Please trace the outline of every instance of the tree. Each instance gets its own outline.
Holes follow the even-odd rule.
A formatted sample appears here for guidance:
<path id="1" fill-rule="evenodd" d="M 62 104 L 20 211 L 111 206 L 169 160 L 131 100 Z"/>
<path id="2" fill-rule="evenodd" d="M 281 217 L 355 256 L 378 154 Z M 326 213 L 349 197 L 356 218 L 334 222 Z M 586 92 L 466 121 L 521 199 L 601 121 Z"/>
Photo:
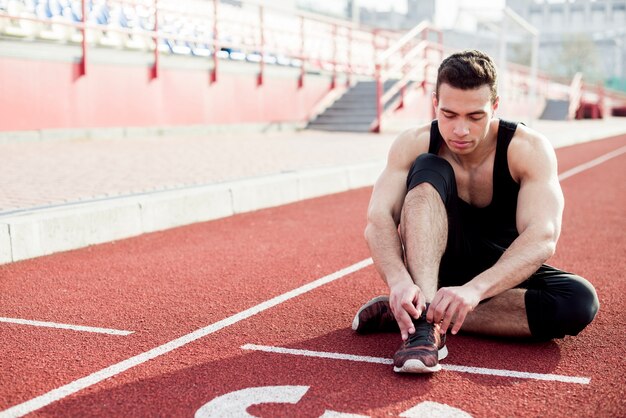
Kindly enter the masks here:
<path id="1" fill-rule="evenodd" d="M 589 82 L 596 82 L 601 81 L 604 77 L 603 70 L 599 58 L 597 47 L 589 35 L 580 33 L 568 36 L 562 43 L 560 55 L 556 64 L 561 71 L 557 71 L 566 78 L 571 78 L 580 71 L 583 75 L 583 79 Z"/>

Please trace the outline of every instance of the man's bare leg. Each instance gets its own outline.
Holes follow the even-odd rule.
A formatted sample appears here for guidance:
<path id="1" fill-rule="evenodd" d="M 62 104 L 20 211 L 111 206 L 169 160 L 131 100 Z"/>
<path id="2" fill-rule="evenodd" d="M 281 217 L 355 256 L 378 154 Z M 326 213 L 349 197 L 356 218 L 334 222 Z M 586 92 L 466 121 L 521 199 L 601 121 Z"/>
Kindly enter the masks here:
<path id="1" fill-rule="evenodd" d="M 430 183 L 423 183 L 410 190 L 406 195 L 401 216 L 400 232 L 404 246 L 405 260 L 409 274 L 421 293 L 418 297 L 418 304 L 431 303 L 437 291 L 440 260 L 445 250 L 448 232 L 447 214 L 440 195 Z M 430 373 L 441 370 L 440 360 L 446 357 L 447 353 L 445 338 L 441 336 L 438 325 L 427 323 L 423 310 L 419 319 L 413 318 L 413 330 L 409 328 L 409 335 L 403 335 L 404 342 L 394 355 L 394 371 L 406 373 Z"/>
<path id="2" fill-rule="evenodd" d="M 434 187 L 429 183 L 421 183 L 409 191 L 405 199 L 401 216 L 400 231 L 404 247 L 406 262 L 409 272 L 415 284 L 420 288 L 424 295 L 427 303 L 431 302 L 437 292 L 437 288 L 440 262 L 446 247 L 448 231 L 448 221 L 446 209 L 440 196 Z"/>
<path id="3" fill-rule="evenodd" d="M 448 219 L 444 204 L 435 188 L 430 183 L 422 183 L 411 190 L 406 196 L 401 217 L 400 230 L 403 242 L 407 266 L 414 283 L 421 289 L 428 303 L 433 299 L 437 291 L 439 267 L 446 246 L 448 233 Z M 531 336 L 528 324 L 524 298 L 526 289 L 511 289 L 477 306 L 466 318 L 462 327 L 463 331 L 485 335 L 522 338 Z"/>
<path id="4" fill-rule="evenodd" d="M 466 318 L 462 326 L 461 330 L 466 332 L 503 337 L 529 338 L 531 335 L 527 319 L 524 296 L 526 291 L 525 289 L 510 289 L 477 306 Z"/>

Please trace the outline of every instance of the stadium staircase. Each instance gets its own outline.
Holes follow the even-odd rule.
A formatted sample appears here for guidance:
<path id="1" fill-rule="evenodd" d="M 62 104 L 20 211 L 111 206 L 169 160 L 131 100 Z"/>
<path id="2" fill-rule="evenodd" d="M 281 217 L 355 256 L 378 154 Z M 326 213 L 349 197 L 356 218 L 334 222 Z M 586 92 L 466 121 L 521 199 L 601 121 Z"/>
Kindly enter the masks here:
<path id="1" fill-rule="evenodd" d="M 332 131 L 369 132 L 376 119 L 377 113 L 376 81 L 360 81 L 348 90 L 335 102 L 307 125 L 307 129 Z M 399 92 L 395 94 L 393 99 L 385 104 L 383 109 L 387 110 L 397 105 L 397 100 L 400 94 Z M 383 83 L 383 92 L 388 92 L 397 80 L 388 80 Z"/>
<path id="2" fill-rule="evenodd" d="M 545 107 L 539 119 L 546 120 L 567 120 L 569 117 L 569 110 L 570 104 L 569 100 L 547 99 Z"/>

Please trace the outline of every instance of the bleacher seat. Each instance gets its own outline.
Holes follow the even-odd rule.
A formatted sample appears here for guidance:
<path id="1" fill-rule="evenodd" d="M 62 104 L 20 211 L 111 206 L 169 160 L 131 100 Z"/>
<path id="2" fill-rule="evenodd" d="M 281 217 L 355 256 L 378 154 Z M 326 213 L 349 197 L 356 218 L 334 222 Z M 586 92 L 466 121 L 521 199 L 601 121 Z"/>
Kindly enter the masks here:
<path id="1" fill-rule="evenodd" d="M 308 19 L 304 21 L 305 43 L 301 40 L 302 20 L 290 14 L 264 7 L 263 55 L 259 54 L 261 37 L 259 23 L 259 10 L 257 6 L 221 1 L 219 9 L 219 33 L 217 58 L 258 63 L 262 60 L 268 64 L 300 68 L 303 64 L 302 58 L 306 58 L 308 70 L 318 69 L 333 70 L 333 50 L 339 63 L 336 67 L 346 69 L 349 47 L 347 28 L 339 28 L 339 39 L 333 37 L 333 25 Z M 160 0 L 158 30 L 161 36 L 156 45 L 152 33 L 155 27 L 154 8 L 153 0 L 140 0 L 136 3 L 126 3 L 122 0 L 87 0 L 86 8 L 87 22 L 102 29 L 87 29 L 87 43 L 108 47 L 136 50 L 152 50 L 156 47 L 160 53 L 205 58 L 213 56 L 213 2 L 205 0 Z M 82 23 L 82 0 L 0 0 L 0 10 L 16 16 L 31 16 L 47 21 L 42 23 L 16 19 L 0 19 L 0 34 L 14 37 L 61 42 L 78 43 L 82 41 L 82 31 L 61 22 Z M 371 33 L 354 34 L 353 39 L 359 44 L 352 44 L 352 68 L 369 69 L 373 55 Z"/>
<path id="2" fill-rule="evenodd" d="M 2 18 L 0 21 L 2 33 L 11 37 L 26 38 L 33 36 L 36 32 L 37 28 L 37 23 L 28 20 L 6 19 Z M 8 0 L 5 5 L 5 11 L 11 15 L 27 17 L 34 17 L 34 10 L 29 10 L 24 1 L 18 0 Z"/>

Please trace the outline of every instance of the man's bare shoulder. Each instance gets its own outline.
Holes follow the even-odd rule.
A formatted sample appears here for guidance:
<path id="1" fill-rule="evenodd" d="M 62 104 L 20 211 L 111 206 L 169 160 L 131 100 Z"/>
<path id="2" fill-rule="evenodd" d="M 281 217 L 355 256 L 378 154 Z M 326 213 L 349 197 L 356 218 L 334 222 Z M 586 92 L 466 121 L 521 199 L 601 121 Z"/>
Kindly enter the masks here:
<path id="1" fill-rule="evenodd" d="M 556 171 L 556 157 L 553 146 L 547 138 L 542 134 L 524 125 L 519 124 L 509 146 L 508 157 L 511 173 L 516 180 L 523 178 L 529 173 L 540 171 Z"/>
<path id="2" fill-rule="evenodd" d="M 428 152 L 430 137 L 430 123 L 428 123 L 405 131 L 398 135 L 390 148 L 388 165 L 391 166 L 408 170 L 415 159 L 422 154 Z"/>

